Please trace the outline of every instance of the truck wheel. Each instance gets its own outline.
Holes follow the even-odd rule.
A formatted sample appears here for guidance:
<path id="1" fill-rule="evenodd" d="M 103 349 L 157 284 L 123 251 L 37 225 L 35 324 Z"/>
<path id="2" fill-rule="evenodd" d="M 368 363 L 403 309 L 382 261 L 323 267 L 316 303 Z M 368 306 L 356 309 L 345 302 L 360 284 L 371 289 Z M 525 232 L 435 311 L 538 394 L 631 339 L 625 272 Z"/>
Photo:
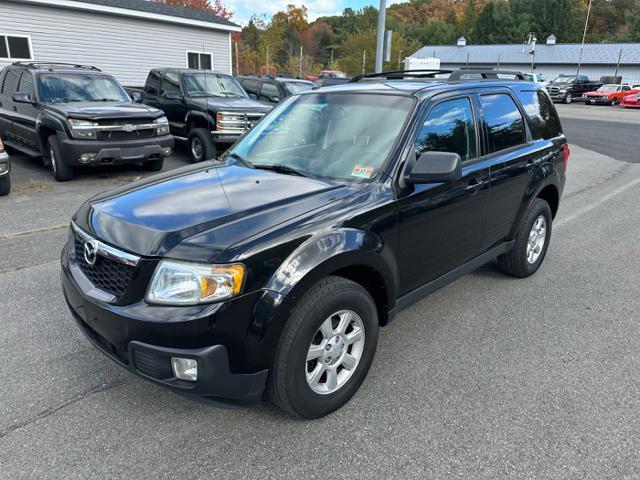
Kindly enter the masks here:
<path id="1" fill-rule="evenodd" d="M 532 203 L 523 218 L 518 229 L 513 249 L 509 252 L 498 257 L 498 268 L 504 273 L 517 277 L 524 278 L 533 274 L 538 270 L 544 259 L 548 248 L 552 229 L 552 214 L 548 202 L 537 197 Z"/>
<path id="2" fill-rule="evenodd" d="M 56 135 L 51 135 L 48 139 L 49 160 L 53 176 L 56 181 L 62 182 L 71 180 L 74 176 L 74 169 L 65 163 L 62 155 L 58 139 Z"/>
<path id="3" fill-rule="evenodd" d="M 191 161 L 195 163 L 207 160 L 215 159 L 217 154 L 215 145 L 212 141 L 210 132 L 206 129 L 202 128 L 196 128 L 191 131 L 188 140 L 189 152 Z"/>
<path id="4" fill-rule="evenodd" d="M 569 104 L 572 103 L 573 97 L 572 92 L 567 92 L 563 100 L 563 101 L 565 104 Z"/>
<path id="5" fill-rule="evenodd" d="M 10 176 L 11 175 L 7 174 L 2 177 L 0 177 L 0 196 L 4 196 L 10 193 L 11 185 Z"/>
<path id="6" fill-rule="evenodd" d="M 281 335 L 267 387 L 267 394 L 276 405 L 293 415 L 311 419 L 321 417 L 339 408 L 351 399 L 358 389 L 366 376 L 373 360 L 377 344 L 379 323 L 375 302 L 362 286 L 354 282 L 340 277 L 331 276 L 322 280 L 304 294 L 292 311 Z"/>
<path id="7" fill-rule="evenodd" d="M 157 159 L 146 161 L 142 163 L 142 166 L 144 170 L 154 172 L 161 171 L 163 167 L 164 163 L 164 158 L 160 158 L 158 159 Z"/>

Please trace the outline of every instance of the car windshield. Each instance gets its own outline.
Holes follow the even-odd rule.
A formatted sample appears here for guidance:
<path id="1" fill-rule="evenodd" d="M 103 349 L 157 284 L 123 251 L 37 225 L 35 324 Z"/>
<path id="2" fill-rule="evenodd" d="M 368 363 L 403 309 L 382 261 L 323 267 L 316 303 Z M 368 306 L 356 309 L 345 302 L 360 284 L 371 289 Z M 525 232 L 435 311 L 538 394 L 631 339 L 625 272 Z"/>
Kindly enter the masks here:
<path id="1" fill-rule="evenodd" d="M 206 73 L 193 73 L 183 74 L 183 81 L 188 96 L 193 97 L 204 96 L 227 97 L 239 97 L 243 98 L 247 95 L 238 82 L 234 79 L 228 76 Z"/>
<path id="2" fill-rule="evenodd" d="M 614 85 L 603 85 L 597 89 L 597 91 L 602 92 L 613 92 L 618 91 L 620 90 L 620 86 Z"/>
<path id="3" fill-rule="evenodd" d="M 309 175 L 358 182 L 365 182 L 373 179 L 381 170 L 414 104 L 413 98 L 397 95 L 376 95 L 361 93 L 318 93 L 290 97 L 278 106 L 252 130 L 229 153 L 250 162 L 256 167 L 272 167 L 292 169 Z"/>
<path id="4" fill-rule="evenodd" d="M 105 75 L 86 73 L 49 73 L 38 76 L 38 89 L 41 102 L 57 103 L 102 101 L 109 102 L 130 102 L 129 97 L 119 83 L 111 77 Z"/>
<path id="5" fill-rule="evenodd" d="M 551 82 L 551 83 L 556 84 L 572 83 L 577 77 L 573 76 L 560 76 L 562 77 L 558 77 Z"/>
<path id="6" fill-rule="evenodd" d="M 289 94 L 294 94 L 303 92 L 311 89 L 315 87 L 315 84 L 311 83 L 303 82 L 284 82 L 285 88 Z"/>

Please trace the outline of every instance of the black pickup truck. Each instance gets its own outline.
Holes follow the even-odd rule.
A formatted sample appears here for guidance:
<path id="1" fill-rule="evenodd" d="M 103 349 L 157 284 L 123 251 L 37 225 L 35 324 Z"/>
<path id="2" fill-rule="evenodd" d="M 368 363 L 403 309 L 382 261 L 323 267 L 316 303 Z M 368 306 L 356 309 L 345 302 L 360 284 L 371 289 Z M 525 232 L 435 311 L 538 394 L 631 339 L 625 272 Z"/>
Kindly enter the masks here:
<path id="1" fill-rule="evenodd" d="M 251 99 L 235 78 L 228 75 L 199 70 L 166 68 L 152 70 L 149 74 L 142 95 L 142 103 L 163 110 L 168 118 L 171 131 L 174 136 L 188 139 L 189 151 L 192 161 L 197 162 L 214 158 L 247 131 L 251 129 L 271 108 Z"/>
<path id="2" fill-rule="evenodd" d="M 589 80 L 587 76 L 577 75 L 560 75 L 549 83 L 546 88 L 553 101 L 561 101 L 568 104 L 577 98 L 581 98 L 587 92 L 596 90 L 604 84 L 602 82 Z"/>
<path id="3" fill-rule="evenodd" d="M 81 165 L 103 165 L 140 163 L 148 170 L 157 171 L 162 169 L 164 158 L 172 153 L 175 139 L 169 134 L 168 122 L 162 111 L 134 103 L 116 79 L 94 67 L 70 64 L 34 62 L 17 62 L 0 71 L 0 137 L 7 146 L 32 156 L 42 156 L 45 165 L 50 166 L 55 180 L 66 181 L 74 177 L 74 167 Z"/>

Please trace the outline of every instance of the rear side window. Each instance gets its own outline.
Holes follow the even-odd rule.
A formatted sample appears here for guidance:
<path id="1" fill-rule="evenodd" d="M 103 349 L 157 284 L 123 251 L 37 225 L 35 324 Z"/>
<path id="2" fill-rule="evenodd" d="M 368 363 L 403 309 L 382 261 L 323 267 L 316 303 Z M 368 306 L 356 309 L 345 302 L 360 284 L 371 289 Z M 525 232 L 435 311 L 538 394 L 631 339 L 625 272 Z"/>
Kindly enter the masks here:
<path id="1" fill-rule="evenodd" d="M 493 153 L 526 143 L 524 120 L 513 99 L 507 94 L 493 94 L 491 95 L 482 95 L 480 98 L 483 109 L 483 113 L 488 135 L 488 139 L 489 153 Z"/>
<path id="2" fill-rule="evenodd" d="M 149 74 L 145 86 L 145 92 L 155 95 L 159 94 L 160 78 L 160 72 L 152 70 Z"/>
<path id="3" fill-rule="evenodd" d="M 29 94 L 32 99 L 35 97 L 34 92 L 34 87 L 33 78 L 30 72 L 25 71 L 21 76 L 17 92 Z"/>
<path id="4" fill-rule="evenodd" d="M 242 87 L 247 91 L 245 92 L 252 94 L 257 95 L 258 91 L 258 80 L 248 79 L 244 79 L 241 83 Z"/>
<path id="5" fill-rule="evenodd" d="M 535 139 L 550 139 L 559 136 L 561 133 L 560 123 L 556 112 L 548 96 L 543 91 L 526 91 L 518 92 L 518 97 L 530 120 L 531 130 Z"/>
<path id="6" fill-rule="evenodd" d="M 468 160 L 477 156 L 476 141 L 476 132 L 472 108 L 469 98 L 460 98 L 439 103 L 430 111 L 417 139 L 415 146 L 416 158 L 428 151 L 434 151 L 458 153 L 463 161 Z"/>
<path id="7" fill-rule="evenodd" d="M 278 88 L 274 83 L 268 82 L 263 82 L 262 85 L 259 97 L 259 99 L 263 101 L 270 102 L 272 97 L 279 97 L 279 93 Z"/>
<path id="8" fill-rule="evenodd" d="M 181 92 L 178 74 L 173 72 L 166 72 L 163 76 L 161 82 L 161 93 L 168 92 L 174 92 L 179 93 Z"/>
<path id="9" fill-rule="evenodd" d="M 2 93 L 7 95 L 11 95 L 17 91 L 18 84 L 20 75 L 20 71 L 15 69 L 9 69 L 6 74 L 3 84 Z"/>

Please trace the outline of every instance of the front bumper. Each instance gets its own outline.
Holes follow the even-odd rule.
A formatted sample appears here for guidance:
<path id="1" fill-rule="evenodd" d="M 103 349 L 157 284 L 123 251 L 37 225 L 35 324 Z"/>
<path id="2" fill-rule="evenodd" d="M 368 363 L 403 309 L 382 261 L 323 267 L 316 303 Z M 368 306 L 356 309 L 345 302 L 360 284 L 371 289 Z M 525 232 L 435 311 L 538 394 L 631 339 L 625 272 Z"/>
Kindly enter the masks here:
<path id="1" fill-rule="evenodd" d="M 70 165 L 117 165 L 135 163 L 162 158 L 171 154 L 165 154 L 163 149 L 170 148 L 172 154 L 174 147 L 174 137 L 169 134 L 155 137 L 123 141 L 83 140 L 77 140 L 64 137 L 60 139 L 62 154 L 66 163 Z M 94 158 L 87 162 L 80 161 L 81 154 L 95 154 Z"/>
<path id="2" fill-rule="evenodd" d="M 234 336 L 230 330 L 241 332 L 244 326 L 242 318 L 250 319 L 256 295 L 246 295 L 228 302 L 187 307 L 172 307 L 149 305 L 142 301 L 129 305 L 119 306 L 107 303 L 84 293 L 78 282 L 75 277 L 82 274 L 74 265 L 74 258 L 65 245 L 61 258 L 62 267 L 61 278 L 64 295 L 70 310 L 78 326 L 94 346 L 122 367 L 144 378 L 180 394 L 193 397 L 203 397 L 229 403 L 243 404 L 258 401 L 262 396 L 269 370 L 253 372 L 235 372 L 232 367 L 233 360 L 242 355 L 241 346 L 243 335 Z M 198 362 L 198 380 L 193 382 L 176 379 L 171 368 L 171 356 L 191 358 Z"/>
<path id="3" fill-rule="evenodd" d="M 587 97 L 584 97 L 585 103 L 595 105 L 595 104 L 602 105 L 608 105 L 610 104 L 612 100 L 608 98 Z"/>

